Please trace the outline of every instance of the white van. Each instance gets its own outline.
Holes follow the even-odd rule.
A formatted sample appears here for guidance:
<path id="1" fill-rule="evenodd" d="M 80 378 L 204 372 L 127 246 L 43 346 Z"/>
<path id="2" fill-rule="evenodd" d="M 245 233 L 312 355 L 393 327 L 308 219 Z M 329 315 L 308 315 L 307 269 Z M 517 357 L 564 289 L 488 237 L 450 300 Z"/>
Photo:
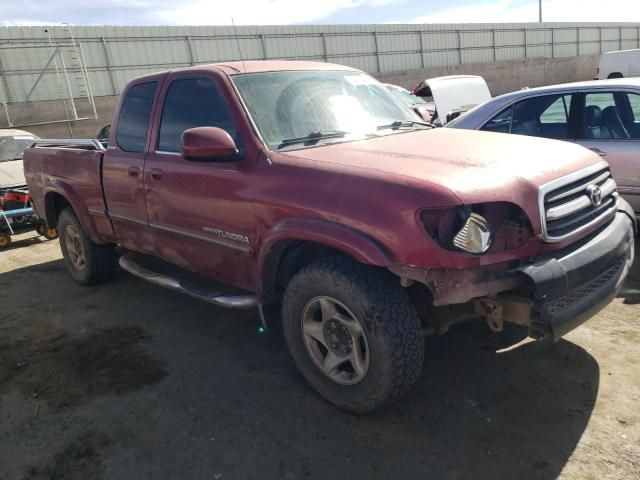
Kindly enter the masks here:
<path id="1" fill-rule="evenodd" d="M 629 77 L 640 77 L 640 49 L 614 51 L 605 53 L 601 56 L 596 79 L 626 78 Z"/>

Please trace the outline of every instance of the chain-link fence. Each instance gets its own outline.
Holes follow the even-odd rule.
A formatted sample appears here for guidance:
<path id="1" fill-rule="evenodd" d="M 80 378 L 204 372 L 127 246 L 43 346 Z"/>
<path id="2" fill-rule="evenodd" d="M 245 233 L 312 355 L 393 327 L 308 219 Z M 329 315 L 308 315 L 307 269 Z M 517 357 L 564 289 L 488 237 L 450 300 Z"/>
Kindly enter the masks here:
<path id="1" fill-rule="evenodd" d="M 0 128 L 29 126 L 50 123 L 74 121 L 96 117 L 96 110 L 80 45 L 74 42 L 54 44 L 0 46 Z"/>

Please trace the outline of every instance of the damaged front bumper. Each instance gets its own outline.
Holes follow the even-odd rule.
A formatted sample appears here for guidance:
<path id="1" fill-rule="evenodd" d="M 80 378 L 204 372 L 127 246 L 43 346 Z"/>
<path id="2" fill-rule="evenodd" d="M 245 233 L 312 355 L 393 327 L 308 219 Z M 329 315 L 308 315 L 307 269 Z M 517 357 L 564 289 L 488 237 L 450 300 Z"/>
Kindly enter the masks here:
<path id="1" fill-rule="evenodd" d="M 455 305 L 460 318 L 473 314 L 485 317 L 491 329 L 500 331 L 504 322 L 511 322 L 530 327 L 530 336 L 539 337 L 551 336 L 556 340 L 594 315 L 603 308 L 618 294 L 633 262 L 634 250 L 635 220 L 624 205 L 610 223 L 598 232 L 563 250 L 537 257 L 527 264 L 503 264 L 464 270 L 445 269 L 417 270 L 392 270 L 405 281 L 418 281 L 426 285 L 431 293 L 434 307 Z M 440 319 L 436 331 L 445 331 L 456 319 L 443 323 Z"/>
<path id="2" fill-rule="evenodd" d="M 625 213 L 619 211 L 613 221 L 593 238 L 575 248 L 537 259 L 533 264 L 517 269 L 534 284 L 531 329 L 544 335 L 549 334 L 558 339 L 597 313 L 616 297 L 630 269 L 634 259 L 634 229 L 633 220 Z"/>

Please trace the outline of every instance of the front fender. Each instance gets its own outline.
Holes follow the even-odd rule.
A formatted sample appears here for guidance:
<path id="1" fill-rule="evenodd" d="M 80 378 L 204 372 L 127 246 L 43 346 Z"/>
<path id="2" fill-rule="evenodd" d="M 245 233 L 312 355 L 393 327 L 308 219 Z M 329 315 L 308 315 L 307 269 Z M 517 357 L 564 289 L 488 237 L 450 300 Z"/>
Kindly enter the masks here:
<path id="1" fill-rule="evenodd" d="M 391 254 L 378 242 L 368 235 L 349 227 L 329 221 L 317 219 L 294 218 L 285 220 L 277 224 L 265 235 L 258 257 L 258 294 L 262 301 L 266 291 L 270 291 L 275 282 L 280 260 L 290 242 L 294 241 L 309 242 L 325 246 L 341 252 L 362 263 L 383 267 L 389 267 L 393 262 Z"/>

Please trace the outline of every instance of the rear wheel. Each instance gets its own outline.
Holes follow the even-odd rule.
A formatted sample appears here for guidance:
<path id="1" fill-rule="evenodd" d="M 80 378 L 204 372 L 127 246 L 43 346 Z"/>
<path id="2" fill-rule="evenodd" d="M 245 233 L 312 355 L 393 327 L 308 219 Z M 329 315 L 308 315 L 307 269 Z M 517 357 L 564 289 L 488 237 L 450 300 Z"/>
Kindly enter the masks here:
<path id="1" fill-rule="evenodd" d="M 340 408 L 357 413 L 368 413 L 384 407 L 403 396 L 415 383 L 421 372 L 424 354 L 424 342 L 420 332 L 420 321 L 405 291 L 391 274 L 382 270 L 360 264 L 346 257 L 331 257 L 314 262 L 296 274 L 287 287 L 283 304 L 283 333 L 292 356 L 299 370 L 311 386 L 323 397 Z"/>
<path id="2" fill-rule="evenodd" d="M 95 243 L 87 236 L 75 214 L 71 209 L 67 208 L 59 215 L 58 228 L 61 250 L 69 271 L 74 279 L 81 284 L 88 285 L 99 283 L 108 280 L 114 275 L 116 266 L 116 256 L 114 247 L 110 245 L 100 245 Z"/>

